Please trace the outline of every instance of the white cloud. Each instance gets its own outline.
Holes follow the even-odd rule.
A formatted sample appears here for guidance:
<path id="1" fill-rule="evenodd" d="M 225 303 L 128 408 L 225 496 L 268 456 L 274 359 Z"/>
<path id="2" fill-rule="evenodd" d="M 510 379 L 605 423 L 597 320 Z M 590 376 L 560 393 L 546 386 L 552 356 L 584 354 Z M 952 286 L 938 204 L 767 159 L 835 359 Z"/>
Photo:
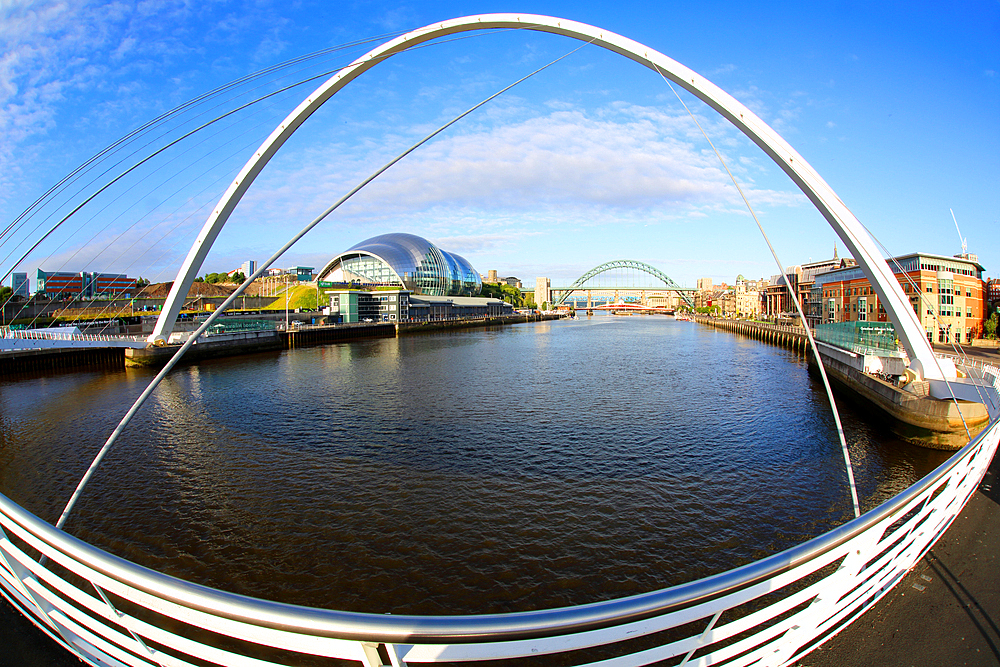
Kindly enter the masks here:
<path id="1" fill-rule="evenodd" d="M 392 168 L 343 208 L 355 219 L 408 216 L 416 212 L 465 210 L 499 212 L 598 210 L 618 216 L 629 210 L 676 212 L 704 206 L 740 209 L 742 201 L 717 160 L 686 115 L 671 115 L 658 109 L 628 105 L 612 105 L 591 113 L 561 109 L 531 118 L 470 129 L 431 143 Z M 257 216 L 293 214 L 305 219 L 304 211 L 321 211 L 372 169 L 342 157 L 348 151 L 332 151 L 326 145 L 322 152 L 294 160 L 312 167 L 278 169 L 253 187 L 245 202 Z M 736 155 L 730 160 L 755 206 L 797 206 L 806 202 L 799 193 L 756 188 L 745 168 L 758 168 L 754 160 Z M 709 125 L 709 132 L 718 135 L 721 127 Z"/>

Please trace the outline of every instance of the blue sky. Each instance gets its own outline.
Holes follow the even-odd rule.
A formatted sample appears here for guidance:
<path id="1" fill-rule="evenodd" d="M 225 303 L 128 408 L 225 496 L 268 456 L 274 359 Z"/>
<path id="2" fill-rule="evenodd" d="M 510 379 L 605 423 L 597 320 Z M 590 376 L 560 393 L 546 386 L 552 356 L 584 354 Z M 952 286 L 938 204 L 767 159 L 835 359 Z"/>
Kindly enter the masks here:
<path id="1" fill-rule="evenodd" d="M 164 111 L 223 83 L 304 54 L 457 16 L 498 11 L 518 11 L 559 16 L 599 26 L 653 47 L 709 78 L 761 116 L 802 154 L 891 253 L 959 253 L 960 241 L 949 208 L 991 277 L 1000 272 L 1000 3 L 771 3 L 403 2 L 0 2 L 0 231 L 64 175 L 113 142 Z M 645 260 L 687 286 L 703 276 L 731 282 L 738 273 L 761 278 L 777 272 L 766 246 L 714 155 L 670 90 L 655 73 L 594 47 L 585 47 L 467 118 L 393 168 L 315 230 L 278 264 L 322 265 L 329 257 L 369 236 L 398 230 L 419 234 L 467 258 L 483 273 L 492 268 L 530 283 L 541 274 L 562 285 L 607 259 Z M 355 81 L 310 119 L 263 172 L 221 235 L 202 272 L 226 270 L 267 255 L 344 192 L 425 133 L 518 78 L 579 46 L 576 41 L 523 31 L 508 31 L 455 40 L 392 58 Z M 204 131 L 88 204 L 16 270 L 102 270 L 169 280 L 212 206 L 256 146 L 319 82 L 297 86 Z M 786 265 L 829 258 L 836 236 L 790 181 L 749 141 L 687 93 L 681 93 L 730 164 Z M 28 242 L 88 192 L 88 177 L 6 239 L 0 257 L 4 273 Z M 243 100 L 345 64 L 376 43 L 312 59 L 238 98 Z"/>

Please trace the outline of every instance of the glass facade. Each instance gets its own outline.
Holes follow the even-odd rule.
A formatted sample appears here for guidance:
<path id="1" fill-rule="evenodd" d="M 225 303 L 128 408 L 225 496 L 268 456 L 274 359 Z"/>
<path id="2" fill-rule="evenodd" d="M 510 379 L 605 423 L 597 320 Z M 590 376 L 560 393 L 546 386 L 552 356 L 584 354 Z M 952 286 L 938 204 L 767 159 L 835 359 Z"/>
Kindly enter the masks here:
<path id="1" fill-rule="evenodd" d="M 461 256 L 441 250 L 425 239 L 411 234 L 393 233 L 371 238 L 355 245 L 329 262 L 319 273 L 319 280 L 340 283 L 357 283 L 368 286 L 400 286 L 416 294 L 434 296 L 473 296 L 480 293 L 482 285 L 478 272 Z"/>
<path id="2" fill-rule="evenodd" d="M 859 352 L 877 351 L 881 354 L 898 354 L 898 347 L 894 327 L 890 322 L 868 322 L 863 321 L 820 324 L 814 328 L 815 339 L 841 348 Z"/>

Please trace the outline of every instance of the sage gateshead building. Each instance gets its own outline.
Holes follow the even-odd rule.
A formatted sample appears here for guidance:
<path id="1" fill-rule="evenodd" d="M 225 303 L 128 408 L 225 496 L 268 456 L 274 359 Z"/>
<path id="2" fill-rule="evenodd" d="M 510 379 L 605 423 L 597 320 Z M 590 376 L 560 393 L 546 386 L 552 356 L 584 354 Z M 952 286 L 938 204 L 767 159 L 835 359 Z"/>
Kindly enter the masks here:
<path id="1" fill-rule="evenodd" d="M 353 283 L 368 286 L 393 286 L 402 288 L 416 295 L 439 296 L 476 296 L 483 286 L 478 273 L 464 257 L 440 249 L 422 237 L 403 233 L 391 233 L 367 239 L 333 258 L 318 274 L 321 281 L 348 284 Z"/>
<path id="2" fill-rule="evenodd" d="M 499 299 L 477 297 L 483 288 L 480 275 L 465 258 L 441 249 L 422 237 L 403 233 L 390 233 L 365 240 L 334 257 L 317 273 L 318 285 L 330 298 L 330 320 L 337 322 L 394 321 L 398 322 L 498 316 L 512 312 L 512 306 Z"/>

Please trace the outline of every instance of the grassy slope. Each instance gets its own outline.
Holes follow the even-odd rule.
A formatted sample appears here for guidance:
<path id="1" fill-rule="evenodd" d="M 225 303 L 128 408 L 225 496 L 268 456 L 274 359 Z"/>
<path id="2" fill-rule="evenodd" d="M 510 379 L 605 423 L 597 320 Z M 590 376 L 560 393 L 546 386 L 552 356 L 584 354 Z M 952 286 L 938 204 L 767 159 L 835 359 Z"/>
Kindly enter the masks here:
<path id="1" fill-rule="evenodd" d="M 305 310 L 315 310 L 317 301 L 316 296 L 316 289 L 314 286 L 302 285 L 289 288 L 288 307 L 291 311 L 297 308 Z M 275 301 L 264 310 L 284 310 L 286 306 L 285 294 L 281 293 Z"/>

